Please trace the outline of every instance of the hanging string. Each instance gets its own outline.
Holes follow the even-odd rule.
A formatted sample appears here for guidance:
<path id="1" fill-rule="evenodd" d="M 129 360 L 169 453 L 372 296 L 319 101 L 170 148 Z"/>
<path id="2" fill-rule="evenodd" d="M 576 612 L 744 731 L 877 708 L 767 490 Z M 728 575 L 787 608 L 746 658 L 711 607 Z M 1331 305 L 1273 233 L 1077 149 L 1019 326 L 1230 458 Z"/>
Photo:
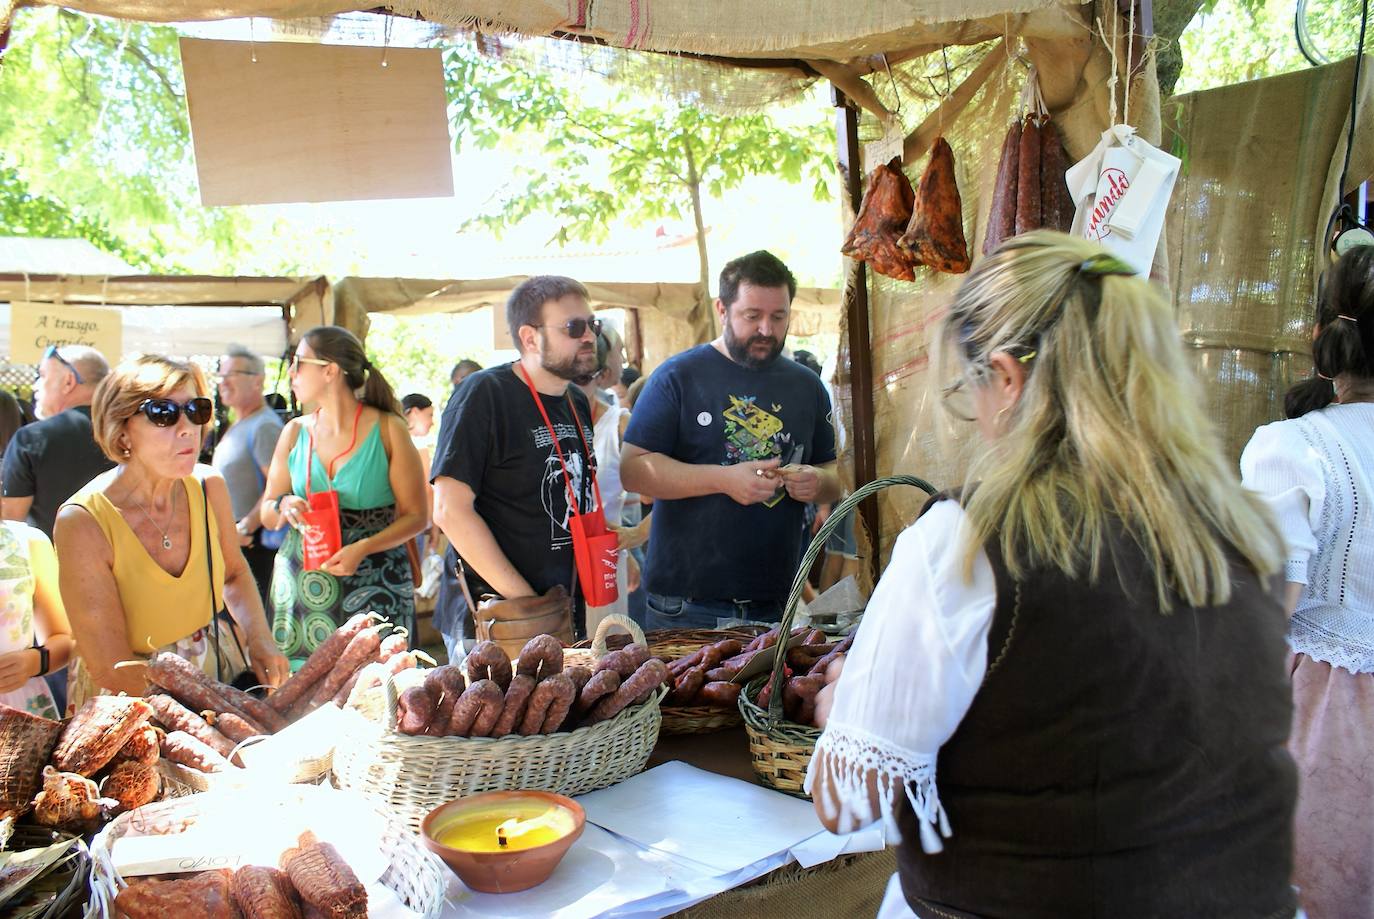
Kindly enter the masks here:
<path id="1" fill-rule="evenodd" d="M 1138 0 L 1134 0 L 1130 3 L 1129 22 L 1129 28 L 1127 36 L 1126 73 L 1123 120 L 1128 124 L 1130 123 L 1130 98 L 1134 72 L 1133 70 L 1132 55 L 1134 46 L 1135 28 L 1135 13 Z"/>
<path id="2" fill-rule="evenodd" d="M 130 39 L 131 25 L 127 20 L 123 25 L 123 30 L 120 42 L 115 52 L 116 63 L 111 82 L 115 85 L 119 84 L 125 70 L 125 54 Z M 110 103 L 111 95 L 106 95 L 100 107 L 92 133 L 92 138 L 98 138 L 102 135 L 103 122 Z"/>
<path id="3" fill-rule="evenodd" d="M 1100 17 L 1095 19 L 1098 34 L 1109 51 L 1111 60 L 1111 70 L 1108 85 L 1110 99 L 1109 106 L 1109 127 L 1117 125 L 1117 102 L 1118 64 L 1115 41 L 1108 39 Z M 1114 28 L 1113 33 L 1115 37 L 1117 19 L 1113 17 Z"/>
<path id="4" fill-rule="evenodd" d="M 250 62 L 256 64 L 258 61 L 256 53 L 255 34 L 255 17 L 249 17 L 250 41 Z"/>
<path id="5" fill-rule="evenodd" d="M 381 65 L 384 69 L 389 67 L 388 58 L 389 46 L 391 38 L 391 33 L 393 22 L 393 16 L 387 15 L 384 21 L 384 35 L 383 52 Z"/>
<path id="6" fill-rule="evenodd" d="M 901 94 L 889 64 L 887 54 L 884 52 L 882 56 L 883 61 L 890 83 L 894 98 L 894 109 L 890 117 L 894 120 L 901 114 Z"/>
<path id="7" fill-rule="evenodd" d="M 24 283 L 24 299 L 26 303 L 32 303 L 31 284 L 31 280 L 27 271 L 21 271 Z"/>

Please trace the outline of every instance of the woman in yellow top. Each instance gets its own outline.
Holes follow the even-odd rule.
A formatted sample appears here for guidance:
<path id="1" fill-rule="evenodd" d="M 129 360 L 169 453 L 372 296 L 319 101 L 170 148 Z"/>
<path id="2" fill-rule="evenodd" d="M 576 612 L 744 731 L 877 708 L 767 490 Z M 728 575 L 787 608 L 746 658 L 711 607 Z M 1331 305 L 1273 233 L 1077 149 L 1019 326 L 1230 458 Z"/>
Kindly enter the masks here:
<path id="1" fill-rule="evenodd" d="M 219 642 L 211 629 L 212 613 L 226 606 L 244 640 L 248 661 L 260 682 L 275 687 L 287 676 L 287 665 L 271 641 L 257 588 L 241 551 L 225 482 L 211 467 L 197 465 L 203 434 L 214 415 L 204 375 L 196 366 L 157 355 L 137 355 L 127 360 L 101 382 L 93 398 L 92 417 L 97 444 L 118 466 L 93 480 L 59 510 L 54 535 L 60 566 L 61 593 L 69 612 L 76 649 L 70 680 L 70 706 L 78 706 L 91 695 L 103 692 L 142 693 L 146 688 L 145 668 L 132 665 L 161 650 L 171 650 L 201 666 L 208 674 L 231 678 L 220 663 L 234 643 L 229 629 L 222 629 Z"/>

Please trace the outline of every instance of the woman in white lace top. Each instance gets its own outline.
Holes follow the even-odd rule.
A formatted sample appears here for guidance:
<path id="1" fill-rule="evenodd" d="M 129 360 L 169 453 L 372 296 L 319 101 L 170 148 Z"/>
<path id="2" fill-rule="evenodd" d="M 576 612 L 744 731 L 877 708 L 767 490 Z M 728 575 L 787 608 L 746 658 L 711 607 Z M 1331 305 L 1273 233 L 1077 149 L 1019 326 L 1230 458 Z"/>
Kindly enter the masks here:
<path id="1" fill-rule="evenodd" d="M 1260 493 L 1273 509 L 1286 539 L 1290 660 L 1295 710 L 1290 749 L 1299 767 L 1300 791 L 1296 822 L 1296 874 L 1301 898 L 1312 919 L 1374 917 L 1374 486 L 1374 247 L 1355 248 L 1325 273 L 1319 294 L 1313 349 L 1316 376 L 1288 394 L 1288 420 L 1258 428 L 1240 460 L 1244 484 Z"/>
<path id="2" fill-rule="evenodd" d="M 976 422 L 984 443 L 961 495 L 933 502 L 897 541 L 837 682 L 822 691 L 815 710 L 824 728 L 806 780 L 821 820 L 835 832 L 879 822 L 900 837 L 897 866 L 880 917 L 1011 917 L 1026 919 L 1294 916 L 1290 831 L 1296 784 L 1285 746 L 1291 709 L 1284 663 L 1284 612 L 1264 581 L 1282 565 L 1282 540 L 1262 502 L 1242 489 L 1197 396 L 1168 303 L 1128 267 L 1093 242 L 1038 231 L 1013 238 L 974 267 L 942 321 L 933 350 L 950 412 Z"/>

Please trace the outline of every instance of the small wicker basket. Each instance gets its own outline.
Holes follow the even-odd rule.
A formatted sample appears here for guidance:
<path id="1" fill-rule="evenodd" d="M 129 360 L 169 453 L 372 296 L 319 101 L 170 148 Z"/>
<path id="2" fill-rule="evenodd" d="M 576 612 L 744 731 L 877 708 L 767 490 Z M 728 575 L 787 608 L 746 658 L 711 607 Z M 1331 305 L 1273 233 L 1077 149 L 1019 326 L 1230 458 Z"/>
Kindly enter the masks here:
<path id="1" fill-rule="evenodd" d="M 115 915 L 112 902 L 126 884 L 114 867 L 112 855 L 115 842 L 133 830 L 175 833 L 199 820 L 209 806 L 223 807 L 233 799 L 218 795 L 197 795 L 189 797 L 160 801 L 121 815 L 105 827 L 91 842 L 90 898 L 84 915 L 86 919 L 112 919 Z M 382 854 L 389 864 L 380 881 L 394 892 L 402 903 L 424 919 L 437 919 L 445 907 L 448 873 L 444 866 L 424 849 L 416 836 L 391 816 L 382 811 L 383 833 L 378 842 Z M 327 789 L 301 789 L 314 794 L 338 796 Z M 305 798 L 299 806 L 313 806 L 312 798 Z"/>
<path id="2" fill-rule="evenodd" d="M 774 644 L 772 676 L 776 686 L 767 709 L 758 705 L 756 699 L 769 678 L 767 673 L 750 681 L 740 693 L 738 704 L 748 735 L 752 765 L 761 783 L 792 795 L 806 797 L 803 788 L 806 773 L 821 731 L 817 728 L 788 721 L 783 714 L 783 693 L 781 689 L 785 664 L 787 641 L 780 640 Z M 903 475 L 880 478 L 863 486 L 838 504 L 828 520 L 818 531 L 803 557 L 778 629 L 781 637 L 790 632 L 808 573 L 831 532 L 867 497 L 893 485 L 907 485 L 919 488 L 934 496 L 936 489 L 921 478 Z"/>
<path id="3" fill-rule="evenodd" d="M 585 639 L 564 650 L 564 665 L 568 667 L 575 666 L 584 666 L 592 670 L 600 659 L 611 650 L 618 650 L 631 643 L 646 645 L 645 635 L 640 626 L 627 616 L 616 614 L 608 614 L 601 619 L 594 635 L 591 639 Z M 609 631 L 613 628 L 621 628 L 626 634 L 612 638 Z"/>
<path id="4" fill-rule="evenodd" d="M 735 727 L 742 723 L 742 717 L 737 707 L 725 708 L 704 705 L 676 706 L 664 705 L 662 709 L 662 720 L 661 733 L 675 735 L 712 733 Z"/>
<path id="5" fill-rule="evenodd" d="M 613 785 L 642 771 L 657 740 L 660 724 L 660 701 L 667 690 L 660 690 L 642 705 L 630 706 L 611 719 L 569 732 L 497 738 L 429 737 L 397 733 L 397 698 L 404 689 L 422 682 L 424 671 L 408 670 L 395 675 L 385 686 L 385 693 L 374 692 L 360 700 L 358 716 L 372 721 L 369 731 L 360 731 L 355 741 L 336 748 L 333 763 L 334 785 L 357 791 L 396 813 L 417 831 L 423 818 L 439 805 L 476 792 L 503 790 L 540 790 L 573 796 Z"/>

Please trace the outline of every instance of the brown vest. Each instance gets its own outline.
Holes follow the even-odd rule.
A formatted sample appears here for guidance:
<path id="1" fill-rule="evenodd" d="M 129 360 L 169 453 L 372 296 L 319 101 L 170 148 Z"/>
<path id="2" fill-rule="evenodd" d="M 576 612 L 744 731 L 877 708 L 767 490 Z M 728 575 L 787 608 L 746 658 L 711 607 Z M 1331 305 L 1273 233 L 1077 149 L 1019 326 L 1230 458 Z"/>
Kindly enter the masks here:
<path id="1" fill-rule="evenodd" d="M 1290 882 L 1296 773 L 1285 747 L 1291 716 L 1283 611 L 1252 570 L 1233 558 L 1231 601 L 1216 608 L 1190 608 L 1176 599 L 1171 614 L 1160 614 L 1152 575 L 1137 544 L 1118 529 L 1102 577 L 1094 585 L 1043 569 L 1013 582 L 995 545 L 986 547 L 996 579 L 997 601 L 989 636 L 987 673 L 970 710 L 938 756 L 936 782 L 954 834 L 940 854 L 924 855 L 909 807 L 898 814 L 903 840 L 897 856 L 903 891 L 914 912 L 923 919 L 1014 917 L 1018 919 L 1183 919 L 1258 919 L 1293 915 L 1297 906 Z"/>

